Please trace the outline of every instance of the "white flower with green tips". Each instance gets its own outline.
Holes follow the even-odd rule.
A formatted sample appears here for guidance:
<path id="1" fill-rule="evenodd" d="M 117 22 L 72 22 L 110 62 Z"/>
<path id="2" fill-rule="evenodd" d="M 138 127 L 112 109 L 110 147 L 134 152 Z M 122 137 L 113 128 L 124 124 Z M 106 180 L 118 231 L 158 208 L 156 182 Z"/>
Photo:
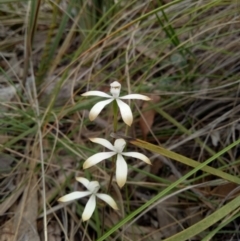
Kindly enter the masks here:
<path id="1" fill-rule="evenodd" d="M 110 91 L 112 95 L 112 96 L 105 93 L 101 91 L 89 91 L 81 95 L 84 96 L 98 96 L 107 98 L 107 100 L 101 101 L 94 105 L 90 111 L 89 115 L 89 119 L 92 121 L 96 118 L 105 106 L 109 104 L 113 101 L 116 100 L 116 102 L 119 108 L 123 121 L 130 127 L 133 121 L 133 115 L 129 105 L 122 101 L 122 99 L 139 99 L 147 101 L 151 100 L 150 99 L 149 97 L 139 94 L 131 94 L 120 97 L 119 98 L 121 88 L 121 84 L 119 82 L 115 81 L 114 82 L 110 84 Z"/>
<path id="2" fill-rule="evenodd" d="M 106 194 L 101 193 L 97 193 L 100 188 L 99 182 L 95 181 L 90 181 L 85 178 L 81 177 L 77 177 L 76 180 L 81 183 L 86 187 L 88 191 L 76 191 L 66 195 L 65 195 L 57 200 L 60 202 L 66 202 L 82 198 L 87 196 L 91 196 L 90 197 L 86 205 L 83 213 L 82 216 L 83 221 L 89 220 L 95 210 L 96 204 L 96 197 L 97 197 L 104 201 L 112 207 L 113 209 L 118 210 L 117 204 L 116 203 L 113 199 L 113 198 Z"/>
<path id="3" fill-rule="evenodd" d="M 85 169 L 90 167 L 100 162 L 105 159 L 109 158 L 115 155 L 117 155 L 116 164 L 116 180 L 119 187 L 123 187 L 126 182 L 127 178 L 128 169 L 127 164 L 123 156 L 126 156 L 140 159 L 141 160 L 148 164 L 151 164 L 149 158 L 142 154 L 137 152 L 122 152 L 125 147 L 126 143 L 124 139 L 116 139 L 113 146 L 108 140 L 101 138 L 90 138 L 91 142 L 97 143 L 111 150 L 110 152 L 101 152 L 94 155 L 90 157 L 84 162 L 83 167 Z"/>

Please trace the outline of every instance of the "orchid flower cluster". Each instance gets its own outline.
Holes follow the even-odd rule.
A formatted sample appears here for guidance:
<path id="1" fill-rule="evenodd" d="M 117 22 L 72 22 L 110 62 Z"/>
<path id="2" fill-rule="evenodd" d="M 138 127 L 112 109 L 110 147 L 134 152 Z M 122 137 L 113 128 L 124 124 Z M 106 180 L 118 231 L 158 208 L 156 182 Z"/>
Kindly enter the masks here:
<path id="1" fill-rule="evenodd" d="M 111 144 L 108 140 L 101 138 L 90 138 L 90 141 L 101 145 L 110 150 L 109 152 L 101 152 L 93 155 L 88 158 L 83 164 L 83 169 L 86 169 L 95 165 L 104 160 L 116 156 L 116 182 L 121 189 L 125 184 L 127 179 L 128 168 L 124 157 L 131 157 L 139 159 L 143 161 L 148 164 L 151 164 L 149 158 L 142 154 L 137 152 L 123 152 L 126 145 L 126 141 L 121 138 L 115 140 L 114 144 Z M 129 105 L 122 101 L 128 99 L 139 99 L 149 101 L 150 99 L 149 97 L 139 94 L 131 94 L 120 97 L 121 84 L 115 80 L 114 82 L 110 84 L 110 93 L 113 95 L 109 95 L 103 92 L 99 91 L 89 91 L 81 95 L 84 96 L 98 96 L 103 97 L 108 99 L 99 102 L 94 105 L 90 111 L 89 118 L 92 122 L 98 116 L 105 106 L 113 102 L 113 104 L 117 105 L 120 111 L 121 116 L 124 122 L 129 126 L 131 126 L 133 119 L 133 115 Z M 118 210 L 118 207 L 114 199 L 107 194 L 98 193 L 100 186 L 97 181 L 89 181 L 88 179 L 81 177 L 77 177 L 76 180 L 86 187 L 87 191 L 76 191 L 61 197 L 58 201 L 62 202 L 66 202 L 85 197 L 90 196 L 88 201 L 83 212 L 82 217 L 83 221 L 89 220 L 95 210 L 96 204 L 96 197 L 97 197 L 109 204 L 113 209 Z"/>

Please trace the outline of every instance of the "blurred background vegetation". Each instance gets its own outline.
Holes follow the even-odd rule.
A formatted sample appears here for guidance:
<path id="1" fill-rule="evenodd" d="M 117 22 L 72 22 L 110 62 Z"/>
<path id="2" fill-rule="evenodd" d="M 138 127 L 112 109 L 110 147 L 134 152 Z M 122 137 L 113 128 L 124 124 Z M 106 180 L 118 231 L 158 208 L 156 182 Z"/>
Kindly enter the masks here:
<path id="1" fill-rule="evenodd" d="M 7 240 L 134 240 L 239 240 L 239 163 L 239 133 L 240 49 L 239 45 L 240 29 L 240 1 L 236 0 L 104 0 L 0 0 L 0 7 L 0 213 L 0 241 Z M 107 210 L 102 228 L 102 202 L 89 223 L 81 223 L 81 215 L 86 199 L 64 206 L 56 201 L 59 197 L 74 190 L 83 190 L 74 180 L 74 176 L 86 176 L 100 182 L 104 192 L 109 178 L 109 166 L 103 164 L 86 171 L 82 170 L 83 160 L 100 150 L 87 139 L 92 136 L 110 137 L 112 120 L 111 109 L 107 108 L 95 122 L 89 122 L 88 111 L 99 98 L 84 98 L 80 95 L 87 90 L 109 91 L 109 83 L 116 80 L 122 84 L 122 94 L 139 93 L 152 97 L 151 103 L 131 102 L 135 117 L 133 126 L 126 131 L 123 124 L 119 130 L 132 137 L 154 144 L 172 152 L 167 154 L 159 150 L 151 151 L 129 144 L 128 149 L 141 151 L 152 159 L 153 166 L 149 167 L 129 158 L 128 184 L 120 191 L 114 183 L 111 195 L 118 201 L 120 212 Z M 212 167 L 216 176 L 191 165 L 188 158 Z M 229 174 L 230 178 L 219 178 L 220 171 Z"/>

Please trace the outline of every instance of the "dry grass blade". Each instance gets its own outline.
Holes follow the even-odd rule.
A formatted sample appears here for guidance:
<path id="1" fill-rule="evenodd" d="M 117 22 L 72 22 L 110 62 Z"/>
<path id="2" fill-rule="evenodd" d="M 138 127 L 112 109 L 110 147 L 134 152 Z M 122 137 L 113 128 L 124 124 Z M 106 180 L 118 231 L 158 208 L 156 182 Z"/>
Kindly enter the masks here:
<path id="1" fill-rule="evenodd" d="M 180 229 L 197 226 L 203 219 L 211 226 L 208 231 L 213 241 L 221 239 L 228 240 L 238 240 L 237 217 L 238 204 L 234 203 L 236 209 L 229 214 L 223 207 L 237 198 L 240 172 L 240 149 L 238 145 L 240 134 L 239 113 L 240 97 L 239 1 L 204 0 L 200 1 L 180 0 L 144 1 L 110 0 L 106 1 L 60 0 L 52 1 L 2 0 L 0 4 L 0 213 L 0 241 L 11 240 L 82 240 L 114 240 L 118 235 L 127 240 L 158 240 L 179 234 L 180 240 L 187 236 L 180 236 Z M 121 83 L 123 95 L 127 93 L 140 93 L 152 96 L 154 103 L 146 103 L 141 110 L 136 102 L 130 102 L 136 119 L 126 135 L 134 136 L 126 148 L 133 151 L 141 151 L 153 161 L 152 169 L 139 164 L 132 158 L 127 159 L 129 167 L 127 187 L 121 190 L 113 188 L 112 193 L 121 208 L 121 215 L 106 211 L 106 228 L 102 227 L 101 217 L 102 205 L 98 206 L 88 225 L 80 222 L 85 199 L 65 207 L 56 202 L 60 196 L 80 188 L 74 181 L 74 176 L 87 176 L 100 181 L 103 190 L 109 178 L 109 166 L 107 161 L 102 165 L 98 165 L 89 172 L 82 170 L 82 164 L 86 158 L 102 150 L 87 141 L 90 136 L 108 138 L 112 130 L 112 110 L 106 107 L 95 122 L 88 121 L 88 112 L 98 99 L 86 100 L 80 95 L 89 89 L 109 92 L 108 84 L 116 80 Z M 227 214 L 215 223 L 206 216 L 219 212 Z M 217 183 L 211 184 L 217 176 L 230 182 L 223 185 Z M 181 183 L 173 184 L 193 171 L 201 168 Z M 195 238 L 202 238 L 206 233 L 194 230 Z M 158 205 L 153 204 L 144 205 L 155 198 Z M 119 122 L 119 132 L 125 132 L 123 125 Z M 171 192 L 169 199 L 164 201 L 167 192 Z M 186 229 L 186 233 L 191 236 L 191 229 Z M 127 222 L 132 224 L 126 231 Z M 161 154 L 151 154 L 154 150 Z M 237 145 L 228 148 L 233 142 Z"/>
<path id="2" fill-rule="evenodd" d="M 14 218 L 13 223 L 15 234 L 14 240 L 22 241 L 27 240 L 34 240 L 38 241 L 40 240 L 37 229 L 37 223 L 38 211 L 36 207 L 38 207 L 38 199 L 37 180 L 36 176 L 34 176 L 30 175 L 28 179 L 29 183 L 24 190 L 23 195 L 19 204 L 16 208 L 15 212 L 16 214 Z"/>

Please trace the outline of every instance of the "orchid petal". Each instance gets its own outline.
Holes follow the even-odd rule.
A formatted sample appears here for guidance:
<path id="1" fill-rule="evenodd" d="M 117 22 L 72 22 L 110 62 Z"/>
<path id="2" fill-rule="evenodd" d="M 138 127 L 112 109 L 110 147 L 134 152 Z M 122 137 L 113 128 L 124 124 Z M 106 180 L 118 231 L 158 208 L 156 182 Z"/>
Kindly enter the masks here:
<path id="1" fill-rule="evenodd" d="M 99 193 L 101 194 L 96 194 L 97 197 L 104 201 L 112 207 L 113 209 L 118 210 L 118 207 L 116 203 L 113 198 L 106 194 L 105 194 Z"/>
<path id="2" fill-rule="evenodd" d="M 124 139 L 120 138 L 121 139 L 116 139 L 114 143 L 114 146 L 117 151 L 118 152 L 122 152 L 126 145 L 126 141 Z"/>
<path id="3" fill-rule="evenodd" d="M 95 209 L 96 205 L 96 197 L 95 195 L 91 195 L 91 196 L 88 201 L 85 207 L 84 211 L 82 215 L 82 220 L 85 221 L 89 219 L 90 219 L 90 218 L 92 215 Z"/>
<path id="4" fill-rule="evenodd" d="M 122 155 L 136 158 L 141 160 L 145 162 L 146 163 L 151 165 L 151 163 L 150 159 L 146 156 L 140 153 L 136 152 L 124 152 L 120 154 L 122 154 Z"/>
<path id="5" fill-rule="evenodd" d="M 92 193 L 88 191 L 84 191 L 80 192 L 78 191 L 74 191 L 76 192 L 73 192 L 69 194 L 65 195 L 57 200 L 60 202 L 67 202 L 77 199 L 79 199 L 92 194 Z"/>
<path id="6" fill-rule="evenodd" d="M 118 106 L 120 110 L 121 115 L 124 122 L 129 126 L 131 126 L 131 125 L 133 121 L 133 117 L 132 112 L 128 104 L 125 103 L 119 99 L 116 99 Z"/>
<path id="7" fill-rule="evenodd" d="M 89 91 L 84 93 L 83 92 L 82 96 L 96 96 L 108 98 L 112 98 L 113 97 L 101 91 Z"/>
<path id="8" fill-rule="evenodd" d="M 115 151 L 115 147 L 107 140 L 103 138 L 89 138 L 90 140 L 91 141 L 95 143 L 97 143 L 109 149 L 110 150 Z"/>
<path id="9" fill-rule="evenodd" d="M 147 96 L 139 94 L 128 94 L 130 95 L 126 95 L 118 98 L 123 99 L 139 99 L 147 101 L 148 101 L 152 99 Z"/>
<path id="10" fill-rule="evenodd" d="M 98 181 L 91 181 L 88 186 L 87 188 L 90 192 L 96 194 L 94 193 L 98 193 L 97 192 L 100 188 L 100 186 Z"/>
<path id="11" fill-rule="evenodd" d="M 119 82 L 115 81 L 114 82 L 110 84 L 110 88 L 111 86 L 110 91 L 111 93 L 114 98 L 118 98 L 120 93 L 121 88 L 121 84 Z"/>
<path id="12" fill-rule="evenodd" d="M 104 107 L 113 101 L 113 99 L 109 99 L 107 100 L 101 101 L 95 104 L 92 108 L 89 113 L 89 119 L 92 121 L 97 117 Z"/>
<path id="13" fill-rule="evenodd" d="M 105 159 L 109 158 L 116 154 L 115 152 L 103 152 L 95 154 L 94 155 L 90 157 L 85 161 L 83 165 L 83 169 L 89 168 L 90 167 L 100 162 Z"/>
<path id="14" fill-rule="evenodd" d="M 88 186 L 90 182 L 88 179 L 81 177 L 76 177 L 75 179 L 87 188 L 88 188 Z"/>
<path id="15" fill-rule="evenodd" d="M 119 154 L 117 155 L 116 168 L 116 179 L 117 183 L 120 188 L 123 187 L 126 182 L 127 178 L 127 176 L 128 168 L 126 163 L 123 157 L 121 157 L 123 156 Z"/>

